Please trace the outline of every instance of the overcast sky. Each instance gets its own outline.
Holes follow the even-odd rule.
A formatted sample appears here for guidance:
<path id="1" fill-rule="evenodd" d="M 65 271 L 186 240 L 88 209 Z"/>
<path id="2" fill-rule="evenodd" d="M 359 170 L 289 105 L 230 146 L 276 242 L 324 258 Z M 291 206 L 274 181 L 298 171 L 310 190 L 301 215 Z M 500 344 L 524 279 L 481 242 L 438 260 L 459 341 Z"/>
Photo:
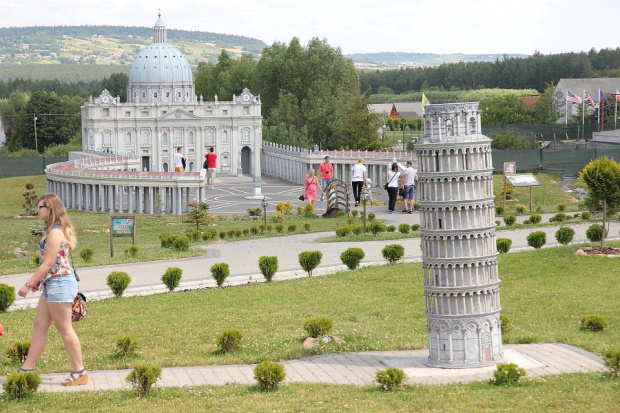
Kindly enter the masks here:
<path id="1" fill-rule="evenodd" d="M 593 47 L 597 49 L 620 47 L 620 0 L 520 0 L 516 1 L 496 0 L 309 0 L 304 1 L 282 0 L 248 0 L 222 1 L 188 0 L 159 3 L 149 0 L 2 0 L 0 12 L 0 27 L 79 25 L 112 25 L 152 27 L 157 19 L 158 8 L 161 7 L 162 19 L 167 28 L 205 31 L 246 36 L 260 39 L 269 45 L 276 41 L 288 43 L 296 35 L 304 45 L 313 37 L 325 38 L 332 47 L 341 47 L 343 54 L 385 52 L 493 54 L 533 54 L 536 50 L 543 54 L 588 51 Z"/>

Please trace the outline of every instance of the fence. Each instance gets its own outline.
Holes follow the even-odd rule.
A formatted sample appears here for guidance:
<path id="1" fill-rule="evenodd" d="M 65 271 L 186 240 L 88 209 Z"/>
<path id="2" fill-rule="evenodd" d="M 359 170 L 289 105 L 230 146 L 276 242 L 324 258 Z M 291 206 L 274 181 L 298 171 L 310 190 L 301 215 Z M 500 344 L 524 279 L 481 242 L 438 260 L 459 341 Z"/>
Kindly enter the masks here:
<path id="1" fill-rule="evenodd" d="M 518 124 L 482 125 L 482 134 L 488 136 L 491 134 L 501 134 L 509 132 L 518 137 L 526 138 L 530 138 L 534 137 L 538 140 L 550 141 L 556 139 L 579 139 L 592 140 L 592 132 L 598 132 L 599 128 L 598 124 L 567 124 L 569 125 L 554 123 L 552 124 Z M 613 122 L 604 124 L 604 131 L 616 129 L 616 125 Z"/>
<path id="2" fill-rule="evenodd" d="M 0 178 L 6 178 L 20 176 L 43 175 L 46 166 L 51 164 L 68 161 L 68 156 L 35 156 L 31 157 L 0 157 Z"/>

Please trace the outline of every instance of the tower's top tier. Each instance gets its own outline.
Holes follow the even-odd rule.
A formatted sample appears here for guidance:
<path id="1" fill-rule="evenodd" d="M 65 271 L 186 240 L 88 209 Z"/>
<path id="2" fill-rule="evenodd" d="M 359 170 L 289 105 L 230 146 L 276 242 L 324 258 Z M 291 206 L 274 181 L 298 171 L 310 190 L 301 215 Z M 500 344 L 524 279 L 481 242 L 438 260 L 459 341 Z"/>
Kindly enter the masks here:
<path id="1" fill-rule="evenodd" d="M 419 143 L 423 144 L 428 143 L 448 143 L 474 141 L 486 141 L 490 139 L 481 134 L 481 130 L 479 106 L 479 102 L 467 102 L 463 103 L 430 104 L 425 105 L 424 122 L 424 137 Z"/>

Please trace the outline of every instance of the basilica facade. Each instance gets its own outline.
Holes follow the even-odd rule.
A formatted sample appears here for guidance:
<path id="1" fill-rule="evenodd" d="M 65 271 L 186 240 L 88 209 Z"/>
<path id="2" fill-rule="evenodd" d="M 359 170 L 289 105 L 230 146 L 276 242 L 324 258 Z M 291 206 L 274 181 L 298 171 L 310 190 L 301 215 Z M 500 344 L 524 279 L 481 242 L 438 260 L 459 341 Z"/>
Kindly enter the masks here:
<path id="1" fill-rule="evenodd" d="M 119 96 L 111 96 L 107 90 L 102 91 L 101 95 L 84 104 L 81 109 L 82 127 L 82 148 L 84 152 L 131 156 L 139 159 L 140 170 L 151 172 L 174 172 L 173 155 L 180 146 L 187 159 L 186 172 L 200 171 L 206 154 L 212 146 L 217 156 L 217 172 L 251 175 L 260 182 L 260 156 L 262 144 L 262 121 L 260 96 L 254 96 L 246 87 L 239 96 L 233 95 L 231 101 L 221 100 L 216 96 L 208 101 L 196 95 L 191 67 L 181 51 L 167 42 L 166 28 L 160 15 L 153 29 L 153 43 L 139 52 L 132 63 L 127 90 L 127 102 L 121 102 Z"/>

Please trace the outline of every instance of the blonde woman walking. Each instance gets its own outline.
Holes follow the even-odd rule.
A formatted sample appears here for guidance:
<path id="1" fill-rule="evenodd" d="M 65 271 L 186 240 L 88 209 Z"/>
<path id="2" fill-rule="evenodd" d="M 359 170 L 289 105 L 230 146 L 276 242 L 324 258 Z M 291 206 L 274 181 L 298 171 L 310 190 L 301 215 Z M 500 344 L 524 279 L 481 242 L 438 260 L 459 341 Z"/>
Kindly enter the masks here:
<path id="1" fill-rule="evenodd" d="M 78 286 L 74 271 L 71 265 L 70 255 L 76 244 L 75 232 L 62 202 L 56 194 L 46 194 L 38 200 L 38 218 L 46 223 L 43 237 L 39 245 L 40 265 L 29 279 L 18 291 L 19 296 L 24 297 L 30 292 L 34 292 L 41 289 L 42 293 L 38 301 L 34 323 L 34 330 L 28 354 L 23 366 L 19 368 L 16 372 L 34 371 L 35 364 L 46 346 L 49 328 L 53 322 L 60 335 L 72 365 L 73 370 L 67 378 L 60 383 L 64 386 L 82 385 L 88 383 L 88 373 L 83 365 L 80 341 L 72 326 L 72 305 L 78 290 Z"/>

